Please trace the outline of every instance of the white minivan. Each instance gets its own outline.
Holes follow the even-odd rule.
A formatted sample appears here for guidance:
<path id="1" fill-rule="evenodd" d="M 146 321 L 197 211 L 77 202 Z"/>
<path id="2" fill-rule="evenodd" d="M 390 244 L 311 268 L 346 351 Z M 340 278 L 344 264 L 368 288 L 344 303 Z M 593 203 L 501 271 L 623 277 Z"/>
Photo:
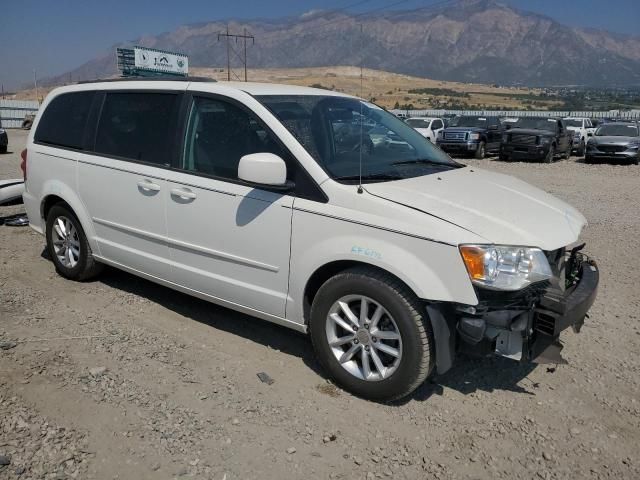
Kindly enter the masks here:
<path id="1" fill-rule="evenodd" d="M 46 236 L 47 249 L 58 273 L 71 280 L 88 280 L 107 264 L 166 286 L 309 334 L 320 363 L 337 383 L 358 396 L 382 401 L 400 398 L 414 391 L 432 372 L 445 373 L 460 352 L 503 355 L 521 361 L 559 361 L 559 332 L 571 326 L 578 332 L 596 295 L 599 276 L 595 263 L 581 252 L 577 242 L 586 219 L 573 207 L 515 178 L 457 163 L 404 122 L 372 103 L 336 92 L 294 86 L 251 83 L 220 83 L 186 78 L 182 80 L 151 79 L 104 81 L 57 88 L 48 95 L 35 121 L 22 157 L 25 182 L 24 201 L 32 228 Z M 383 132 L 389 141 L 371 140 Z"/>

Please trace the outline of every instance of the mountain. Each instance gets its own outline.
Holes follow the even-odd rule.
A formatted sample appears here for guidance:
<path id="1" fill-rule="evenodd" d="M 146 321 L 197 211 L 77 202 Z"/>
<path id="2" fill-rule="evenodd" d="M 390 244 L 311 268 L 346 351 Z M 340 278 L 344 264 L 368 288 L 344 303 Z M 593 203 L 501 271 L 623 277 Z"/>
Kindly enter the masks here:
<path id="1" fill-rule="evenodd" d="M 439 3 L 440 7 L 429 7 L 408 11 L 355 14 L 332 11 L 313 11 L 299 17 L 274 20 L 228 21 L 229 31 L 239 33 L 245 29 L 255 36 L 255 45 L 248 45 L 248 62 L 251 67 L 301 67 L 362 64 L 371 68 L 443 80 L 485 83 L 516 84 L 535 86 L 560 85 L 640 85 L 640 36 L 621 35 L 599 30 L 568 27 L 547 17 L 518 10 L 493 0 L 459 0 Z M 218 40 L 218 34 L 226 30 L 227 21 L 216 21 L 178 27 L 175 31 L 140 38 L 117 46 L 138 45 L 189 54 L 190 67 L 226 66 L 226 42 Z M 74 80 L 102 78 L 116 74 L 114 47 L 71 72 L 51 79 L 49 83 L 64 82 L 71 75 Z"/>

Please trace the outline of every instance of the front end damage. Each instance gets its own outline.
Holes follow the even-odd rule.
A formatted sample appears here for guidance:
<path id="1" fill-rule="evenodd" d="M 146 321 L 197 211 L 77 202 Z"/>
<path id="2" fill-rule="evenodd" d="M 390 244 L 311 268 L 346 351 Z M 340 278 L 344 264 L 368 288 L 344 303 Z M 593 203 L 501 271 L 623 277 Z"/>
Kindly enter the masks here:
<path id="1" fill-rule="evenodd" d="M 475 287 L 479 302 L 474 306 L 440 302 L 429 303 L 426 308 L 433 327 L 436 346 L 436 367 L 439 374 L 446 372 L 452 365 L 457 354 L 464 353 L 483 356 L 495 354 L 523 362 L 544 363 L 566 363 L 560 355 L 562 347 L 559 341 L 560 333 L 570 327 L 576 332 L 580 331 L 588 311 L 595 300 L 599 279 L 599 273 L 595 262 L 580 252 L 584 244 L 570 250 L 564 248 L 545 253 L 553 271 L 553 278 L 514 292 L 499 291 Z"/>

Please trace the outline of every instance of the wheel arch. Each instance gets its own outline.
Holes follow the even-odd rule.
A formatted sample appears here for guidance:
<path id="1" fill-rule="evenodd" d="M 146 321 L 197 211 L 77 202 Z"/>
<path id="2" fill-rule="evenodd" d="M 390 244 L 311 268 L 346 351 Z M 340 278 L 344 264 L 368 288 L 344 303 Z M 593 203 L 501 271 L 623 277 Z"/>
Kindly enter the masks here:
<path id="1" fill-rule="evenodd" d="M 76 216 L 86 236 L 92 251 L 99 255 L 99 249 L 96 240 L 96 236 L 91 219 L 82 202 L 76 193 L 64 183 L 57 181 L 51 181 L 44 185 L 40 205 L 40 215 L 46 225 L 47 214 L 54 205 L 62 203 L 68 207 Z"/>
<path id="2" fill-rule="evenodd" d="M 318 291 L 323 284 L 332 277 L 346 270 L 356 267 L 363 267 L 388 274 L 405 286 L 419 298 L 417 292 L 405 281 L 393 272 L 379 266 L 364 261 L 354 260 L 334 260 L 319 267 L 313 272 L 307 281 L 304 289 L 303 300 L 303 310 L 304 324 L 308 325 L 310 316 L 311 306 Z"/>

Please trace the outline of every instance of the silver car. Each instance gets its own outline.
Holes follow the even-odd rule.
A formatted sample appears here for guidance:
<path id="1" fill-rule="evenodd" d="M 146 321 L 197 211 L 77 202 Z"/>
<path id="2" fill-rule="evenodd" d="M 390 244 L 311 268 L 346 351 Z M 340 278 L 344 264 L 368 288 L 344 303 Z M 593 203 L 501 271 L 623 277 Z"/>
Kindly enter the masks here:
<path id="1" fill-rule="evenodd" d="M 638 165 L 640 160 L 640 129 L 638 123 L 620 123 L 619 122 L 602 124 L 596 131 L 593 137 L 588 140 L 585 159 L 586 163 L 592 163 L 597 160 L 607 160 L 624 161 Z"/>

